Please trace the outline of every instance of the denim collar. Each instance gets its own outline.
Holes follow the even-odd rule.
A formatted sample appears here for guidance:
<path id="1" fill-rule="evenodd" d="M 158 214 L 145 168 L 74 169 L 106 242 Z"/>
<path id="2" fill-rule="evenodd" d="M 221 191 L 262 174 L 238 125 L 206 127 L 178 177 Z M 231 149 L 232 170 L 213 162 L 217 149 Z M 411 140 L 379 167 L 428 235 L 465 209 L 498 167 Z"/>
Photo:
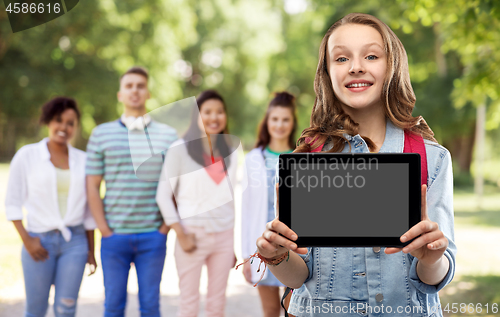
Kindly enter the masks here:
<path id="1" fill-rule="evenodd" d="M 384 142 L 382 146 L 379 151 L 379 153 L 402 153 L 404 146 L 404 130 L 400 128 L 395 126 L 387 117 L 386 119 L 386 132 Z M 343 135 L 348 141 L 351 145 L 355 145 L 365 140 L 358 134 L 354 136 L 349 135 L 345 133 Z"/>

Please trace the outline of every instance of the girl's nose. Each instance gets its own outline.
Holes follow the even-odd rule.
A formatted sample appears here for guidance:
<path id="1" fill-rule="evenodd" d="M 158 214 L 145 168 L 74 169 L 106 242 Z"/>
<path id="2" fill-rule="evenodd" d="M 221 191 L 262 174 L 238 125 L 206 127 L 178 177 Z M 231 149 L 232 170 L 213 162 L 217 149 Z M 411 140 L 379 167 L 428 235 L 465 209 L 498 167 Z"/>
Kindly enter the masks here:
<path id="1" fill-rule="evenodd" d="M 349 71 L 351 74 L 360 73 L 364 73 L 365 71 L 365 70 L 361 61 L 360 61 L 355 58 L 353 58 L 351 63 L 351 67 Z"/>

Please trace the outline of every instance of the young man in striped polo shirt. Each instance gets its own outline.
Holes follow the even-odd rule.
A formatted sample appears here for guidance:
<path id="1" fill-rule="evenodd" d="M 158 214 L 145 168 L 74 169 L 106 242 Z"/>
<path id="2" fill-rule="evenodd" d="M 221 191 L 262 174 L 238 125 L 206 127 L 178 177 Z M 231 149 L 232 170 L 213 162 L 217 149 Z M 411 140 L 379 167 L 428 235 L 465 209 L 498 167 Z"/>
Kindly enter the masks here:
<path id="1" fill-rule="evenodd" d="M 149 159 L 142 175 L 135 172 L 133 159 L 138 155 L 144 157 L 151 156 L 150 146 L 166 150 L 177 137 L 176 131 L 171 127 L 152 120 L 146 113 L 145 102 L 150 96 L 148 89 L 148 72 L 140 67 L 132 67 L 120 79 L 120 88 L 117 99 L 124 104 L 124 113 L 120 119 L 100 125 L 94 129 L 87 145 L 87 194 L 90 209 L 102 235 L 101 246 L 101 257 L 104 277 L 105 295 L 105 317 L 124 316 L 127 294 L 127 284 L 130 265 L 133 262 L 136 269 L 139 289 L 139 298 L 141 315 L 150 317 L 159 316 L 159 296 L 161 276 L 166 254 L 166 239 L 169 229 L 164 223 L 155 199 L 159 176 L 161 172 L 162 162 L 161 156 L 155 156 Z M 103 178 L 107 187 L 104 202 L 100 197 L 99 190 Z M 145 120 L 134 121 L 141 116 Z M 144 135 L 148 135 L 148 141 L 144 140 Z"/>

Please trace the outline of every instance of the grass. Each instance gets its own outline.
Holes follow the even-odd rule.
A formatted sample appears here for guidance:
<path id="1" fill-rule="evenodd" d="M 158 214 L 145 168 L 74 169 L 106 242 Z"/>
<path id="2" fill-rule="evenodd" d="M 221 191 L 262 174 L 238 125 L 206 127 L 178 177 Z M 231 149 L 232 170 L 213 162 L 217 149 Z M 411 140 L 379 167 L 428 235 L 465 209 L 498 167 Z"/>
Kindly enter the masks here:
<path id="1" fill-rule="evenodd" d="M 500 187 L 491 185 L 485 187 L 484 194 L 479 204 L 472 188 L 455 189 L 454 205 L 455 211 L 455 235 L 458 248 L 456 275 L 452 283 L 440 292 L 443 310 L 449 304 L 450 313 L 444 312 L 445 316 L 500 316 L 500 249 L 499 245 L 500 237 Z M 452 309 L 453 302 L 457 304 L 458 312 L 453 314 Z M 499 308 L 496 312 L 491 310 L 493 303 Z M 476 307 L 482 307 L 482 312 L 478 314 Z M 471 308 L 470 311 L 464 311 L 467 303 L 467 308 Z M 470 306 L 469 303 L 473 303 L 474 309 Z M 486 311 L 487 304 L 490 312 Z M 460 313 L 461 306 L 464 310 Z"/>
<path id="2" fill-rule="evenodd" d="M 462 316 L 466 314 L 468 316 L 498 316 L 500 312 L 500 276 L 496 275 L 469 275 L 461 277 L 446 287 L 441 294 L 441 301 L 445 316 Z M 458 312 L 454 313 L 452 309 L 455 302 Z M 449 307 L 449 313 L 446 312 L 446 307 Z M 470 311 L 465 311 L 465 309 L 470 309 Z M 482 308 L 480 312 L 478 307 Z M 458 309 L 464 309 L 462 312 Z"/>
<path id="3" fill-rule="evenodd" d="M 455 212 L 455 226 L 474 226 L 496 228 L 500 228 L 500 188 L 497 186 L 485 186 L 484 194 L 480 200 L 477 199 L 472 188 L 464 189 L 456 189 L 454 202 Z"/>

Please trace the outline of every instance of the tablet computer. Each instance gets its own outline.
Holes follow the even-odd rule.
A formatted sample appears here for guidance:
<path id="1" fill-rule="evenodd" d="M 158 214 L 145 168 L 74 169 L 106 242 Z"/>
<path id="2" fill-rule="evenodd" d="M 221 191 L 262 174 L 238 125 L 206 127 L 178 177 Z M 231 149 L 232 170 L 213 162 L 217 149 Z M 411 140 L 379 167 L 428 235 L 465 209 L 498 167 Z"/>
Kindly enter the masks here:
<path id="1" fill-rule="evenodd" d="M 279 155 L 279 219 L 298 234 L 297 246 L 302 247 L 311 246 L 334 247 L 401 247 L 410 243 L 400 241 L 400 236 L 421 220 L 421 174 L 420 155 L 416 153 L 386 154 L 382 153 L 364 154 L 316 153 L 292 153 Z"/>

